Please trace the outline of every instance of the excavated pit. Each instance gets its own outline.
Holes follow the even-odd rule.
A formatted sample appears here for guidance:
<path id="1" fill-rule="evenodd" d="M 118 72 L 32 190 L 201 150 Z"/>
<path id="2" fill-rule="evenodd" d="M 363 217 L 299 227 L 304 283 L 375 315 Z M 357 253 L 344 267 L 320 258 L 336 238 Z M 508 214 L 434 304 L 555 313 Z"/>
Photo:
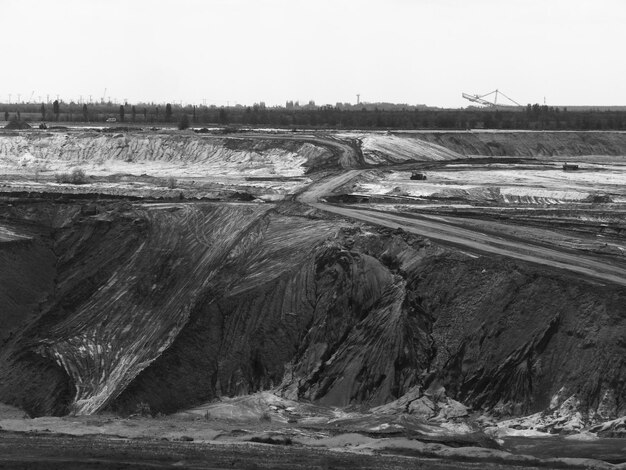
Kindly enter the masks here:
<path id="1" fill-rule="evenodd" d="M 626 345 L 624 341 L 626 292 L 618 286 L 597 284 L 558 271 L 492 256 L 479 256 L 443 248 L 407 233 L 320 218 L 301 206 L 237 203 L 121 203 L 24 202 L 0 206 L 2 268 L 0 323 L 0 401 L 18 406 L 32 415 L 89 414 L 108 409 L 127 414 L 147 405 L 153 413 L 184 410 L 219 397 L 243 395 L 271 389 L 287 398 L 329 406 L 378 406 L 394 401 L 412 390 L 440 390 L 466 405 L 508 417 L 546 410 L 555 398 L 576 396 L 590 422 L 606 421 L 626 414 Z"/>
<path id="2" fill-rule="evenodd" d="M 323 435 L 331 446 L 367 440 L 374 450 L 400 440 L 410 447 L 426 442 L 451 443 L 507 448 L 511 436 L 561 434 L 559 443 L 591 438 L 614 449 L 626 430 L 625 292 L 618 274 L 623 266 L 625 133 L 397 132 L 270 132 L 266 130 L 231 134 L 117 128 L 109 130 L 80 129 L 0 132 L 0 407 L 3 430 L 109 435 L 173 440 L 287 442 L 318 446 Z M 515 256 L 515 252 L 562 254 L 563 270 Z M 464 235 L 466 243 L 449 244 L 435 231 L 414 230 L 433 223 Z M 82 169 L 86 177 L 77 185 L 57 177 Z M 512 246 L 506 257 L 489 253 L 490 243 Z M 563 161 L 580 166 L 577 172 L 562 172 Z M 603 264 L 587 272 L 576 269 L 593 261 Z M 426 181 L 410 181 L 413 171 L 427 174 Z M 40 419 L 8 419 L 6 409 L 16 418 L 26 414 Z M 392 228 L 386 229 L 357 221 L 366 219 Z M 430 239 L 398 230 L 396 224 Z M 527 453 L 528 443 L 519 441 L 520 452 Z"/>

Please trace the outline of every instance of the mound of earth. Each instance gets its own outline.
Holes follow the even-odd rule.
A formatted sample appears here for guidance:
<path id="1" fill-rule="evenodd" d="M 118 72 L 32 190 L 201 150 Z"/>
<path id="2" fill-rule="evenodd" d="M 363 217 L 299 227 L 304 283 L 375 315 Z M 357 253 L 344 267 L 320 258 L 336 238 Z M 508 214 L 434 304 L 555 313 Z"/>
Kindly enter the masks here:
<path id="1" fill-rule="evenodd" d="M 4 126 L 5 129 L 14 130 L 32 129 L 31 128 L 31 126 L 27 123 L 26 122 L 21 120 L 13 119 L 14 120 L 10 120 L 8 124 Z"/>

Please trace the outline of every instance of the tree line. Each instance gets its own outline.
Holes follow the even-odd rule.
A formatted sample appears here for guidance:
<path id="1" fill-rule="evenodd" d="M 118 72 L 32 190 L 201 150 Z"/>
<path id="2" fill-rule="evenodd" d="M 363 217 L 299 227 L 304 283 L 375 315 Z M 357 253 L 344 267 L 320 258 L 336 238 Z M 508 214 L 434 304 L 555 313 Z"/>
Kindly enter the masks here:
<path id="1" fill-rule="evenodd" d="M 229 125 L 260 126 L 291 128 L 309 127 L 313 128 L 416 129 L 477 129 L 574 130 L 626 130 L 626 111 L 585 109 L 569 110 L 565 108 L 535 104 L 524 107 L 489 109 L 481 108 L 447 109 L 416 107 L 388 107 L 382 108 L 367 106 L 346 108 L 341 106 L 268 107 L 264 105 L 220 107 L 212 106 L 183 106 L 167 103 L 163 105 L 145 104 L 124 104 L 100 103 L 86 104 L 66 103 L 56 100 L 50 104 L 0 104 L 0 113 L 4 113 L 5 120 L 15 118 L 27 121 L 76 122 L 104 122 L 109 121 L 145 124 L 180 123 L 182 119 L 192 126 Z"/>

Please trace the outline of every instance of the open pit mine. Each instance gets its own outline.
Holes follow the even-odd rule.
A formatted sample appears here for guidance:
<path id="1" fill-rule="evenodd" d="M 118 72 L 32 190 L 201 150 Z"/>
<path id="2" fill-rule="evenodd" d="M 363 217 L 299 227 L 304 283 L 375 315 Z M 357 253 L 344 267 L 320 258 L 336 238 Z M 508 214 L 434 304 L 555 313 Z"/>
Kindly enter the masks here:
<path id="1" fill-rule="evenodd" d="M 192 131 L 78 128 L 0 132 L 0 429 L 7 439 L 27 430 L 38 436 L 97 435 L 168 442 L 193 441 L 213 465 L 224 464 L 211 449 L 214 441 L 244 449 L 243 443 L 292 444 L 283 451 L 296 469 L 294 446 L 326 468 L 404 468 L 427 456 L 435 469 L 480 460 L 484 468 L 551 466 L 563 468 L 626 468 L 626 161 L 625 132 L 279 132 L 196 133 Z M 75 440 L 81 451 L 98 452 L 84 441 Z"/>

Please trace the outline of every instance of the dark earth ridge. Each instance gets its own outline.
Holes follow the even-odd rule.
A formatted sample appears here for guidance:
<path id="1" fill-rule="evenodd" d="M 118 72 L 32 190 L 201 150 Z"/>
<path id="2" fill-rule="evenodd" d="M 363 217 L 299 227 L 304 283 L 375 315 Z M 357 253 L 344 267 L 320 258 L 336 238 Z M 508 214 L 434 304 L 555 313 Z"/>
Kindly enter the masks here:
<path id="1" fill-rule="evenodd" d="M 401 232 L 311 219 L 291 208 L 288 215 L 271 207 L 242 204 L 192 204 L 133 205 L 110 202 L 97 205 L 95 214 L 75 204 L 34 203 L 2 206 L 0 217 L 27 239 L 16 252 L 9 240 L 0 244 L 5 274 L 24 272 L 19 291 L 2 282 L 0 296 L 21 309 L 20 317 L 2 308 L 0 335 L 6 339 L 0 351 L 0 400 L 20 406 L 34 416 L 111 408 L 126 414 L 147 403 L 153 413 L 178 411 L 223 395 L 237 395 L 277 387 L 284 396 L 334 406 L 358 405 L 377 406 L 396 399 L 418 384 L 426 390 L 444 386 L 448 395 L 468 405 L 508 416 L 544 410 L 556 393 L 578 396 L 591 420 L 609 419 L 625 414 L 626 345 L 623 340 L 626 294 L 617 286 L 592 284 L 531 265 L 490 256 L 469 256 Z M 32 253 L 46 253 L 51 266 L 34 277 L 39 258 Z M 77 335 L 89 338 L 89 342 L 76 342 Z M 112 309 L 112 297 L 123 299 Z M 195 277 L 191 285 L 182 273 Z"/>

